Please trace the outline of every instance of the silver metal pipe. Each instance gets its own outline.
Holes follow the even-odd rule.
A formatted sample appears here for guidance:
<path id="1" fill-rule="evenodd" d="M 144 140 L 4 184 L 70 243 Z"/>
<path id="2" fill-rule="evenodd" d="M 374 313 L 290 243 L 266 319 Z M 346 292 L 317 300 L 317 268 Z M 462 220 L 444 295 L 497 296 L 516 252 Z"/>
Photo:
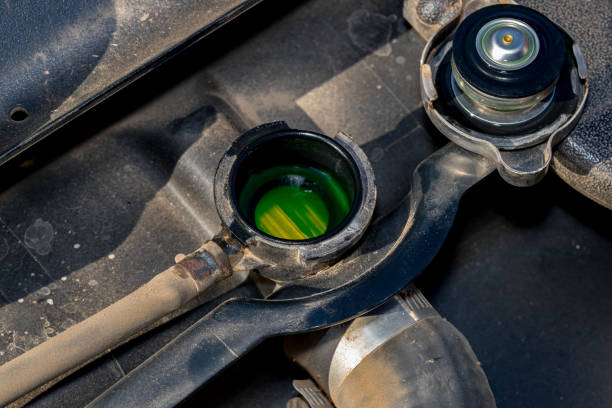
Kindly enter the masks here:
<path id="1" fill-rule="evenodd" d="M 337 408 L 379 408 L 466 407 L 495 408 L 495 401 L 486 377 L 467 340 L 454 326 L 439 315 L 417 288 L 411 287 L 404 292 L 395 296 L 381 307 L 346 324 L 330 328 L 326 331 L 288 338 L 286 345 L 287 354 L 308 371 L 321 388 L 327 393 Z"/>

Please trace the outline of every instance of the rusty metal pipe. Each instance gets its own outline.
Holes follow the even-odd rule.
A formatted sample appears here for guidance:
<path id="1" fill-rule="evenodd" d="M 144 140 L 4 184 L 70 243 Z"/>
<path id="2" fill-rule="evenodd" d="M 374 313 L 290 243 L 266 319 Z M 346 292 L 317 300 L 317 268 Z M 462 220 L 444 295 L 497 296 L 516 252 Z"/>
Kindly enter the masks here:
<path id="1" fill-rule="evenodd" d="M 195 252 L 183 258 L 176 264 L 158 275 L 135 291 L 97 313 L 0 367 L 0 406 L 4 406 L 31 391 L 72 371 L 114 348 L 144 330 L 149 329 L 162 318 L 182 308 L 199 294 L 217 282 L 231 275 L 231 267 L 228 258 L 220 247 L 210 240 Z"/>

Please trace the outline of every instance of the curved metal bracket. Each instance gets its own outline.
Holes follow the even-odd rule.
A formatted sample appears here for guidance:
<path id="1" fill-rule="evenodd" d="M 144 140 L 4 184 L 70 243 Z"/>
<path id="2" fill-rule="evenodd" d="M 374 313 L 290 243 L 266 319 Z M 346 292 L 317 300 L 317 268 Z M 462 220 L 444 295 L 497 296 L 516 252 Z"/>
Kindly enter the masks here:
<path id="1" fill-rule="evenodd" d="M 322 328 L 348 320 L 373 309 L 404 287 L 423 270 L 440 248 L 451 226 L 457 211 L 460 199 L 466 190 L 493 171 L 494 166 L 489 160 L 464 150 L 457 145 L 449 144 L 433 154 L 419 165 L 414 174 L 412 192 L 390 217 L 400 217 L 403 223 L 396 236 L 381 249 L 371 250 L 380 254 L 367 270 L 341 286 L 304 297 L 278 300 L 233 299 L 224 303 L 196 323 L 93 402 L 88 407 L 171 407 L 176 405 L 224 368 L 265 339 L 275 335 L 301 333 Z M 377 228 L 375 224 L 368 239 L 372 240 Z M 380 235 L 387 231 L 381 228 Z"/>

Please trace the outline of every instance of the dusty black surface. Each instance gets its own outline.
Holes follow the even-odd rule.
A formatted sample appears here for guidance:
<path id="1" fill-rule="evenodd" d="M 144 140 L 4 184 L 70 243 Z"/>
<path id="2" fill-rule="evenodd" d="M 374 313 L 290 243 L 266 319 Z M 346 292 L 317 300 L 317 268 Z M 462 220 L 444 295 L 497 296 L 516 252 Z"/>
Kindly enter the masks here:
<path id="1" fill-rule="evenodd" d="M 550 176 L 535 188 L 522 190 L 505 185 L 498 177 L 492 177 L 473 189 L 464 199 L 451 234 L 436 259 L 417 281 L 431 303 L 469 339 L 487 374 L 499 407 L 607 407 L 612 399 L 612 386 L 608 380 L 612 374 L 610 342 L 612 338 L 612 330 L 606 317 L 612 312 L 612 300 L 609 295 L 612 284 L 610 251 L 612 247 L 612 219 L 609 211 L 581 196 L 558 179 Z"/>
<path id="2" fill-rule="evenodd" d="M 50 134 L 74 118 L 157 67 L 162 63 L 256 4 L 261 0 L 182 1 L 178 2 L 163 0 L 137 0 L 127 4 L 109 0 L 94 0 L 84 5 L 79 1 L 68 0 L 60 2 L 32 1 L 20 4 L 6 0 L 0 7 L 0 85 L 3 91 L 0 95 L 0 163 L 4 163 Z"/>
<path id="3" fill-rule="evenodd" d="M 573 35 L 580 46 L 587 66 L 590 83 L 590 95 L 582 118 L 572 133 L 558 147 L 554 157 L 553 165 L 558 174 L 573 187 L 599 202 L 612 208 L 612 131 L 612 99 L 610 95 L 610 85 L 612 81 L 612 44 L 609 40 L 612 29 L 612 3 L 608 0 L 578 2 L 569 0 L 549 1 L 525 0 L 520 3 L 532 7 L 548 16 L 563 26 Z"/>
<path id="4" fill-rule="evenodd" d="M 282 119 L 294 127 L 333 133 L 342 128 L 364 146 L 379 179 L 383 207 L 390 208 L 406 192 L 413 166 L 445 142 L 430 127 L 418 104 L 417 64 L 423 42 L 401 19 L 401 1 L 303 1 L 298 3 L 269 0 L 156 72 L 138 82 L 2 169 L 0 200 L 0 362 L 4 362 L 121 297 L 170 264 L 175 254 L 194 249 L 214 232 L 217 222 L 209 183 L 219 156 L 233 139 L 252 125 Z M 608 407 L 612 400 L 612 356 L 609 317 L 612 311 L 611 278 L 612 222 L 610 212 L 584 198 L 551 173 L 542 184 L 529 189 L 512 188 L 495 174 L 471 191 L 462 204 L 457 222 L 443 250 L 418 282 L 434 306 L 465 334 L 482 362 L 500 407 Z M 191 399 L 190 406 L 253 407 L 282 407 L 293 394 L 290 378 L 303 375 L 283 359 L 278 340 L 265 343 Z M 198 318 L 211 306 L 204 307 L 122 348 L 65 381 L 32 404 L 39 407 L 84 405 Z M 408 155 L 411 168 L 398 168 L 393 162 Z M 252 287 L 239 289 L 252 294 Z"/>

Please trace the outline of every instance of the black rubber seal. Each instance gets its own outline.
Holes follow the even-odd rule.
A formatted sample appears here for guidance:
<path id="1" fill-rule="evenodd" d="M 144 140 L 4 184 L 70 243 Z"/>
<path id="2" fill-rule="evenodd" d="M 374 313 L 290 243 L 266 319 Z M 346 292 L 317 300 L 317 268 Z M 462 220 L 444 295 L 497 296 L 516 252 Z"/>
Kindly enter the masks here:
<path id="1" fill-rule="evenodd" d="M 474 87 L 490 95 L 507 98 L 518 98 L 530 96 L 545 90 L 558 79 L 567 57 L 566 45 L 562 34 L 549 19 L 532 9 L 523 6 L 503 4 L 486 7 L 471 14 L 461 23 L 456 32 L 453 42 L 452 57 L 461 76 Z M 511 71 L 504 71 L 493 67 L 486 63 L 479 55 L 476 48 L 476 37 L 478 32 L 487 22 L 499 18 L 515 18 L 528 24 L 537 32 L 540 43 L 540 51 L 534 61 L 522 69 Z"/>
<path id="2" fill-rule="evenodd" d="M 236 161 L 232 167 L 229 180 L 230 186 L 230 197 L 235 217 L 248 226 L 258 235 L 275 242 L 297 246 L 322 242 L 343 230 L 354 218 L 363 203 L 363 197 L 364 180 L 360 177 L 359 165 L 348 151 L 336 141 L 329 137 L 315 132 L 285 128 L 277 130 L 273 130 L 268 134 L 265 129 L 260 133 L 254 133 L 251 138 L 251 131 L 247 133 L 238 139 L 241 143 L 245 137 L 246 143 L 238 154 Z M 324 145 L 343 159 L 350 169 L 355 190 L 353 204 L 349 213 L 341 223 L 332 230 L 326 232 L 322 235 L 314 238 L 299 240 L 287 240 L 270 235 L 258 229 L 253 221 L 241 211 L 238 202 L 240 181 L 238 176 L 239 170 L 250 155 L 259 147 L 275 140 L 280 140 L 287 138 L 310 140 Z M 278 155 L 273 149 L 269 149 L 270 163 L 281 164 L 293 164 L 294 162 Z M 326 168 L 333 163 L 321 163 L 321 167 L 333 172 L 331 168 Z M 233 234 L 240 235 L 236 230 L 232 229 Z M 277 156 L 276 160 L 271 156 Z"/>

